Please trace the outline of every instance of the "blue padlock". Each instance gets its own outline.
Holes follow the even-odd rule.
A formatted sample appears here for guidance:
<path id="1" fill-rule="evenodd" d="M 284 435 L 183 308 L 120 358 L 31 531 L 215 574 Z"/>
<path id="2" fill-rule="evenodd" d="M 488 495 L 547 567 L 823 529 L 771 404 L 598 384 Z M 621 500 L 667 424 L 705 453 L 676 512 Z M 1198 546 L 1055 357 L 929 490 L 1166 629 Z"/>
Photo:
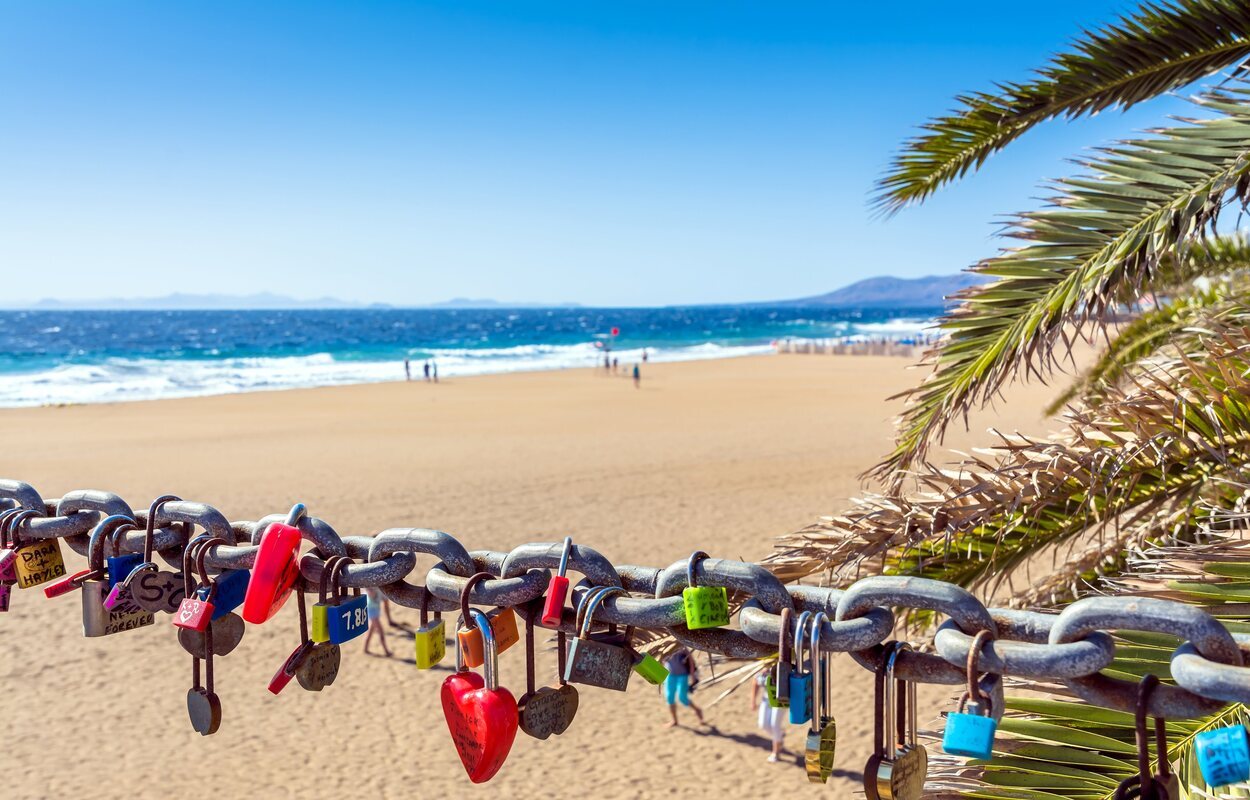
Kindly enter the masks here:
<path id="1" fill-rule="evenodd" d="M 338 604 L 327 609 L 327 626 L 330 642 L 334 644 L 342 644 L 364 633 L 368 628 L 367 596 L 362 595 L 345 598 Z"/>
<path id="2" fill-rule="evenodd" d="M 984 760 L 991 759 L 997 723 L 992 717 L 974 713 L 967 713 L 962 709 L 958 712 L 948 714 L 943 739 L 943 751 L 949 755 L 960 756 Z"/>
<path id="3" fill-rule="evenodd" d="M 950 755 L 986 760 L 992 758 L 997 721 L 991 714 L 993 701 L 991 692 L 997 692 L 1001 682 L 1001 676 L 993 674 L 980 675 L 980 661 L 983 649 L 993 640 L 993 634 L 987 630 L 981 630 L 973 639 L 969 649 L 967 672 L 968 676 L 968 689 L 962 697 L 959 710 L 947 716 L 942 745 L 944 752 Z M 987 692 L 981 684 L 986 680 L 990 681 L 991 691 Z"/>
<path id="4" fill-rule="evenodd" d="M 805 638 L 803 633 L 808 621 L 812 616 L 811 612 L 805 611 L 800 614 L 796 623 L 795 637 L 792 650 L 795 658 L 794 667 L 789 676 L 789 720 L 791 724 L 806 724 L 811 721 L 813 701 L 813 677 L 810 670 L 804 671 L 804 650 Z"/>
<path id="5" fill-rule="evenodd" d="M 1199 767 L 1205 781 L 1210 787 L 1218 787 L 1250 780 L 1250 740 L 1245 726 L 1238 725 L 1209 731 L 1196 735 L 1194 744 Z"/>
<path id="6" fill-rule="evenodd" d="M 107 557 L 108 590 L 111 590 L 115 585 L 124 581 L 136 567 L 143 563 L 143 554 L 121 554 Z"/>
<path id="7" fill-rule="evenodd" d="M 216 592 L 213 598 L 214 609 L 210 620 L 217 620 L 239 607 L 244 601 L 251 574 L 249 570 L 228 570 L 213 578 L 216 585 Z M 208 587 L 203 587 L 199 590 L 206 598 L 208 591 Z"/>

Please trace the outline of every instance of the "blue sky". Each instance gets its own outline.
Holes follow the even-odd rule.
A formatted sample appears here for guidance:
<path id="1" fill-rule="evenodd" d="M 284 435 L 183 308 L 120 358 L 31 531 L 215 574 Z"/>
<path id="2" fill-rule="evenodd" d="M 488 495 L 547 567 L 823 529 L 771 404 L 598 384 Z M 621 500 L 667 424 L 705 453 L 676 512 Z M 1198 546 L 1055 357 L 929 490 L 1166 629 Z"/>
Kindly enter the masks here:
<path id="1" fill-rule="evenodd" d="M 1065 158 L 1184 109 L 1177 99 L 1034 132 L 972 179 L 887 221 L 875 217 L 868 202 L 873 182 L 914 126 L 949 107 L 954 94 L 1025 76 L 1080 30 L 1134 6 L 1095 0 L 1052 0 L 1044 5 L 991 2 L 479 2 L 17 2 L 0 3 L 0 99 L 7 113 L 0 129 L 0 261 L 8 303 L 47 297 L 151 296 L 173 292 L 278 293 L 419 304 L 457 296 L 630 305 L 758 300 L 813 295 L 873 274 L 917 275 L 953 272 L 995 251 L 1001 215 L 1035 205 L 1041 179 L 1072 170 Z"/>

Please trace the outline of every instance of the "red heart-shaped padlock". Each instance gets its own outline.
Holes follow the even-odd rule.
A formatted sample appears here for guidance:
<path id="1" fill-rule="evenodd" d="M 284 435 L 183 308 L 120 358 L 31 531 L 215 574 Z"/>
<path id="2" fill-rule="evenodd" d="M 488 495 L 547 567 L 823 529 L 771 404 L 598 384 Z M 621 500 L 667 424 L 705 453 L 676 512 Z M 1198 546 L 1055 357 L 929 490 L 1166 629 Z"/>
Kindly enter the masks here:
<path id="1" fill-rule="evenodd" d="M 242 615 L 245 620 L 253 624 L 261 624 L 274 616 L 287 600 L 300 573 L 298 555 L 302 533 L 294 526 L 273 522 L 262 534 L 244 599 Z"/>
<path id="2" fill-rule="evenodd" d="M 458 672 L 445 679 L 441 692 L 442 705 L 451 736 L 470 779 L 474 783 L 484 783 L 496 774 L 508 756 L 518 728 L 518 710 L 516 700 L 506 688 L 486 689 L 483 677 L 474 672 Z"/>

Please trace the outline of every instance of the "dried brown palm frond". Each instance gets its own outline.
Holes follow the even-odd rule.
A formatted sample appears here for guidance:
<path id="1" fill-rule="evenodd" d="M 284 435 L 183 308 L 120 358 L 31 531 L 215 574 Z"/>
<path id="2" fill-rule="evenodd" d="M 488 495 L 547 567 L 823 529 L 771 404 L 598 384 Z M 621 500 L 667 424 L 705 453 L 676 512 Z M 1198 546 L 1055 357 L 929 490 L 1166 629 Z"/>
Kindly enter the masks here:
<path id="1" fill-rule="evenodd" d="M 777 552 L 765 563 L 785 580 L 821 572 L 831 584 L 844 584 L 865 573 L 909 574 L 942 579 L 992 594 L 1021 569 L 1050 552 L 1042 581 L 1014 593 L 1018 601 L 1032 605 L 1056 602 L 1086 581 L 1113 570 L 1126 551 L 1156 543 L 1188 540 L 1209 521 L 1208 503 L 1227 508 L 1229 486 L 1241 479 L 1250 461 L 1250 318 L 1240 296 L 1235 304 L 1190 329 L 1177 340 L 1177 355 L 1140 364 L 1124 387 L 1112 389 L 1096 408 L 1079 408 L 1068 415 L 1066 431 L 1044 439 L 1002 434 L 997 446 L 965 456 L 962 462 L 947 468 L 926 465 L 915 474 L 922 488 L 911 495 L 870 494 L 859 499 L 852 510 L 780 539 Z"/>

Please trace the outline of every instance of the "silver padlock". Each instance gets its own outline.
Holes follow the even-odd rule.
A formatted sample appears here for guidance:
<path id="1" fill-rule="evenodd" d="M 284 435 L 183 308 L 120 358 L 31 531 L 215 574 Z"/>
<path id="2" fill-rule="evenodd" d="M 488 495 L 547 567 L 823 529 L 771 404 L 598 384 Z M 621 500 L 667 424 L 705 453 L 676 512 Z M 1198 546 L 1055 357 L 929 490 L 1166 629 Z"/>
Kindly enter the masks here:
<path id="1" fill-rule="evenodd" d="M 137 528 L 135 521 L 122 515 L 113 515 L 99 522 L 91 533 L 88 549 L 88 565 L 91 572 L 89 577 L 81 583 L 83 625 L 84 635 L 88 637 L 105 636 L 154 624 L 154 614 L 139 607 L 127 592 L 112 609 L 105 608 L 104 601 L 109 592 L 109 583 L 104 568 L 104 543 L 115 531 L 127 526 Z"/>
<path id="2" fill-rule="evenodd" d="M 578 636 L 569 642 L 565 681 L 619 691 L 625 691 L 633 671 L 633 655 L 627 647 L 592 639 L 590 635 L 595 610 L 604 597 L 616 593 L 625 593 L 620 587 L 602 587 L 585 597 L 578 613 L 582 618 Z M 628 645 L 628 634 L 624 642 Z"/>
<path id="3" fill-rule="evenodd" d="M 917 742 L 916 696 L 914 683 L 895 679 L 895 667 L 900 653 L 912 648 L 905 642 L 885 643 L 882 661 L 877 669 L 874 730 L 874 753 L 864 769 L 864 787 L 868 800 L 921 800 L 927 774 L 927 750 Z"/>

